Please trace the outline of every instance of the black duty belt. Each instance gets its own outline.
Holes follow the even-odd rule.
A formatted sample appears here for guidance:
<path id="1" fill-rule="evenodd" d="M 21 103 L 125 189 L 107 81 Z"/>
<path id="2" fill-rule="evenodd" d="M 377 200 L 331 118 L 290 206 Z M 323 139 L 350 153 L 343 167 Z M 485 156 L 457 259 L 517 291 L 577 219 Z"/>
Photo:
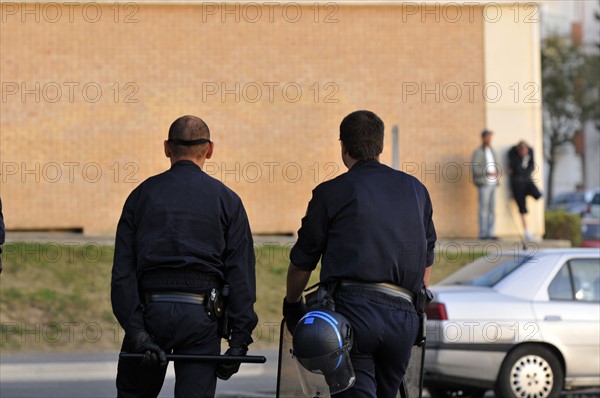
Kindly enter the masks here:
<path id="1" fill-rule="evenodd" d="M 205 303 L 205 294 L 198 294 L 178 292 L 169 292 L 165 293 L 152 293 L 148 294 L 148 302 L 161 302 L 178 303 L 182 303 L 202 305 Z"/>
<path id="2" fill-rule="evenodd" d="M 373 283 L 349 281 L 340 281 L 339 285 L 340 291 L 350 291 L 363 290 L 378 292 L 389 296 L 402 298 L 414 304 L 414 295 L 411 291 L 389 283 Z"/>
<path id="3" fill-rule="evenodd" d="M 199 294 L 209 291 L 213 288 L 222 286 L 222 282 L 219 276 L 201 271 L 191 269 L 179 268 L 158 268 L 144 271 L 140 279 L 140 286 L 142 291 L 147 292 L 183 292 Z"/>

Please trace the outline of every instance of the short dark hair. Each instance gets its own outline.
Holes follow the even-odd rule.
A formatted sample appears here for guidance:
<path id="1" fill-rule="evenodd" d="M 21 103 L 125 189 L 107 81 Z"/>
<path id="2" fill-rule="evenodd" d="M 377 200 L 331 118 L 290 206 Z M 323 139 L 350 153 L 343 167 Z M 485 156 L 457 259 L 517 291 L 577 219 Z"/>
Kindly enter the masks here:
<path id="1" fill-rule="evenodd" d="M 171 141 L 172 140 L 182 140 L 186 141 L 202 139 L 210 140 L 210 132 L 208 127 L 204 121 L 198 117 L 190 115 L 185 115 L 175 120 L 170 126 L 168 135 L 169 143 L 172 153 L 176 157 L 188 156 L 197 157 L 202 156 L 207 149 L 206 143 L 194 145 L 181 145 Z"/>
<path id="2" fill-rule="evenodd" d="M 358 160 L 371 160 L 376 159 L 383 149 L 384 129 L 384 123 L 375 113 L 365 110 L 360 110 L 351 113 L 344 118 L 340 125 L 340 139 L 351 157 Z"/>

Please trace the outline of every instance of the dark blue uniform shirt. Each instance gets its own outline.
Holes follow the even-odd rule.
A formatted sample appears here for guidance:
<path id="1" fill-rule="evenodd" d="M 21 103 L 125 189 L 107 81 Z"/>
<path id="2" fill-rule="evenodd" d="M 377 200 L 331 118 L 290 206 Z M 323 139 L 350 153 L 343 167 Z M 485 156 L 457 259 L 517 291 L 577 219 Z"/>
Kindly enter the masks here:
<path id="1" fill-rule="evenodd" d="M 314 270 L 319 260 L 322 262 L 320 280 L 326 282 L 340 279 L 367 282 L 387 282 L 415 292 L 421 290 L 425 267 L 433 263 L 436 234 L 432 218 L 432 204 L 427 190 L 424 185 L 415 178 L 403 172 L 395 170 L 376 161 L 360 161 L 347 172 L 316 187 L 299 231 L 297 242 L 291 252 L 291 262 L 301 270 Z"/>
<path id="2" fill-rule="evenodd" d="M 257 317 L 253 309 L 255 299 L 255 260 L 252 237 L 246 213 L 240 198 L 221 182 L 209 176 L 191 161 L 181 161 L 176 163 L 167 171 L 146 180 L 135 189 L 126 200 L 117 229 L 111 295 L 114 313 L 126 332 L 133 332 L 144 327 L 138 282 L 144 273 L 153 270 L 174 270 L 197 271 L 214 276 L 230 285 L 229 314 L 233 330 L 232 339 L 247 343 L 257 322 Z"/>

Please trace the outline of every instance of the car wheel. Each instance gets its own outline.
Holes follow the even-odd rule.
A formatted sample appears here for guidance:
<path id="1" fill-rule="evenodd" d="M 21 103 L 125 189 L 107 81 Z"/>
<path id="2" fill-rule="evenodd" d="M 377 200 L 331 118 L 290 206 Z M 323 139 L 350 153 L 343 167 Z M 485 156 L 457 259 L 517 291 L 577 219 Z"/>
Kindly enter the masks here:
<path id="1" fill-rule="evenodd" d="M 563 384 L 564 373 L 561 365 L 557 357 L 547 348 L 540 346 L 533 346 L 529 345 L 516 348 L 505 359 L 500 370 L 495 390 L 497 396 L 509 398 L 552 398 L 559 397 Z"/>
<path id="2" fill-rule="evenodd" d="M 427 389 L 431 398 L 446 398 L 451 397 L 474 398 L 483 398 L 485 394 L 486 390 L 473 388 L 454 388 L 439 386 L 435 387 L 427 387 Z"/>

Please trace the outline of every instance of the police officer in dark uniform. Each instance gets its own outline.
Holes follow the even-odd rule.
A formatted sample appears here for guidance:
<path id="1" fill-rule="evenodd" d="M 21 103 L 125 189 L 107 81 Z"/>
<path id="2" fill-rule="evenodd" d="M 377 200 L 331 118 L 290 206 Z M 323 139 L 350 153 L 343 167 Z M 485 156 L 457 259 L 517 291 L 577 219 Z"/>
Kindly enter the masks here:
<path id="1" fill-rule="evenodd" d="M 433 262 L 436 234 L 432 218 L 432 206 L 427 188 L 414 177 L 381 164 L 378 159 L 383 147 L 384 125 L 381 119 L 371 111 L 357 111 L 348 115 L 340 124 L 340 134 L 342 158 L 349 171 L 316 187 L 299 231 L 297 241 L 291 252 L 291 261 L 287 277 L 287 292 L 284 302 L 284 315 L 286 322 L 295 325 L 305 310 L 302 295 L 311 273 L 321 259 L 320 282 L 326 284 L 336 281 L 337 285 L 334 296 L 336 310 L 348 319 L 354 330 L 354 344 L 350 353 L 356 379 L 353 387 L 336 395 L 340 397 L 362 397 L 395 398 L 399 390 L 419 328 L 419 319 L 413 303 L 414 297 L 428 283 L 430 268 Z"/>
<path id="2" fill-rule="evenodd" d="M 214 148 L 207 125 L 196 116 L 183 116 L 171 124 L 168 140 L 164 142 L 164 152 L 171 162 L 170 170 L 146 180 L 132 192 L 126 201 L 117 228 L 111 295 L 113 311 L 125 332 L 122 351 L 145 354 L 143 360 L 119 359 L 117 385 L 118 397 L 156 397 L 160 392 L 165 376 L 167 359 L 165 353 L 218 355 L 220 351 L 219 322 L 206 312 L 207 299 L 213 288 L 220 289 L 226 284 L 230 286 L 228 311 L 230 328 L 227 355 L 245 355 L 257 320 L 253 307 L 255 300 L 255 261 L 251 231 L 242 201 L 234 192 L 202 170 L 205 160 L 211 158 Z M 175 362 L 175 397 L 214 397 L 217 377 L 227 379 L 238 371 L 240 363 L 225 363 Z"/>

